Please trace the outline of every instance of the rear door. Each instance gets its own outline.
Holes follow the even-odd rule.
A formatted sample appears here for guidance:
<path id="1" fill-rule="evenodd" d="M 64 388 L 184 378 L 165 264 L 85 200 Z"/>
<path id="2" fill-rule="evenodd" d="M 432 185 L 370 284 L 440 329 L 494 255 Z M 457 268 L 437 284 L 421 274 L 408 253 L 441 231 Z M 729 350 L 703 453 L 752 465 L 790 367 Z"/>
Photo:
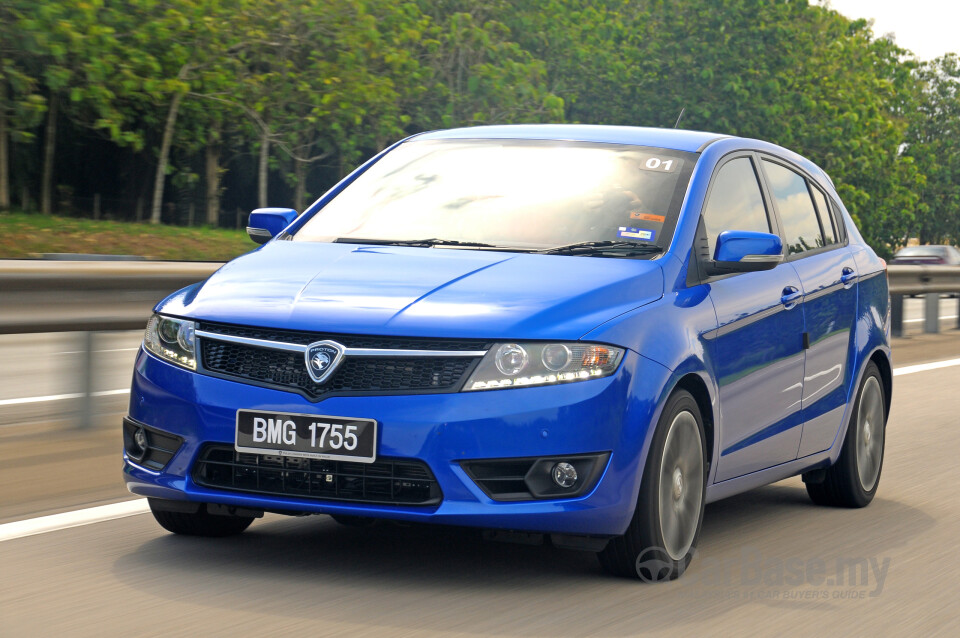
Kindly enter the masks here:
<path id="1" fill-rule="evenodd" d="M 796 270 L 802 285 L 803 342 L 805 347 L 802 404 L 804 422 L 797 456 L 803 457 L 829 448 L 838 434 L 854 368 L 854 353 L 851 344 L 857 305 L 857 267 L 838 218 L 833 214 L 826 194 L 797 168 L 778 159 L 764 156 L 761 162 L 764 177 L 782 229 L 789 265 Z"/>

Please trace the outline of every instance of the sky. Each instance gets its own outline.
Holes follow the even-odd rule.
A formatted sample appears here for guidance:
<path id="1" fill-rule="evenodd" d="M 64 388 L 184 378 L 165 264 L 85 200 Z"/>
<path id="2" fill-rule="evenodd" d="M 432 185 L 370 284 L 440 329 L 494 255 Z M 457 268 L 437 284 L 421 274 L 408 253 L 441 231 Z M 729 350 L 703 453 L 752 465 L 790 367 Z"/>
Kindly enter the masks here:
<path id="1" fill-rule="evenodd" d="M 921 60 L 930 60 L 949 52 L 960 52 L 960 1 L 956 0 L 828 0 L 819 4 L 826 4 L 840 13 L 852 19 L 865 18 L 874 20 L 873 31 L 877 37 L 892 32 L 898 45 L 911 51 Z"/>

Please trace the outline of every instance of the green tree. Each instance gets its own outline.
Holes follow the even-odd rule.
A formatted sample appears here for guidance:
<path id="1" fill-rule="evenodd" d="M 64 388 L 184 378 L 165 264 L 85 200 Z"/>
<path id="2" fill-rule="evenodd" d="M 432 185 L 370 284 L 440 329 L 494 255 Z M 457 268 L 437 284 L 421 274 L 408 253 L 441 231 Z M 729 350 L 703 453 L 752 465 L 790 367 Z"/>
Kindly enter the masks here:
<path id="1" fill-rule="evenodd" d="M 432 72 L 428 90 L 432 104 L 426 116 L 444 127 L 523 122 L 563 121 L 563 100 L 547 89 L 547 66 L 511 39 L 511 32 L 508 26 L 496 20 L 481 21 L 468 12 L 455 12 L 437 19 L 429 31 L 429 39 L 425 41 L 426 62 Z"/>
<path id="2" fill-rule="evenodd" d="M 919 237 L 921 243 L 960 243 L 960 58 L 955 54 L 949 54 L 919 67 L 917 74 L 921 89 L 908 134 L 905 155 L 912 157 L 927 180 L 918 192 L 917 214 L 911 234 Z"/>
<path id="3" fill-rule="evenodd" d="M 891 41 L 874 38 L 867 22 L 850 20 L 826 8 L 795 0 L 528 0 L 311 0 L 303 3 L 286 0 L 61 0 L 55 3 L 9 0 L 0 6 L 0 207 L 9 206 L 11 169 L 20 181 L 39 185 L 49 211 L 57 133 L 83 145 L 96 135 L 134 150 L 133 161 L 153 174 L 151 221 L 159 222 L 167 177 L 203 199 L 207 222 L 216 223 L 221 191 L 251 172 L 261 205 L 267 204 L 269 176 L 282 173 L 297 209 L 304 207 L 312 177 L 330 181 L 396 138 L 427 129 L 480 124 L 559 121 L 670 127 L 684 110 L 680 126 L 766 139 L 806 154 L 826 168 L 869 242 L 885 253 L 914 231 L 930 241 L 956 235 L 956 58 L 921 67 Z M 43 144 L 16 147 L 31 160 L 11 168 L 9 143 L 33 139 L 44 112 Z M 236 177 L 225 174 L 223 152 L 243 148 Z"/>
<path id="4" fill-rule="evenodd" d="M 32 137 L 31 129 L 36 126 L 45 108 L 43 98 L 37 91 L 38 81 L 26 71 L 20 43 L 21 35 L 17 26 L 18 16 L 15 5 L 0 5 L 0 210 L 8 210 L 11 205 L 11 180 L 10 143 L 30 141 Z"/>
<path id="5" fill-rule="evenodd" d="M 138 46 L 129 46 L 136 21 L 127 19 L 131 13 L 124 8 L 98 0 L 64 0 L 54 3 L 38 3 L 27 0 L 12 0 L 6 7 L 3 23 L 16 33 L 13 56 L 20 69 L 7 75 L 14 80 L 20 93 L 28 92 L 27 100 L 34 117 L 19 120 L 25 124 L 34 120 L 37 111 L 46 111 L 43 140 L 43 165 L 40 190 L 41 212 L 52 212 L 57 130 L 64 116 L 76 127 L 101 133 L 118 144 L 136 144 L 141 141 L 137 134 L 123 128 L 127 119 L 122 110 L 123 99 L 138 94 L 142 87 L 138 82 L 131 82 L 131 66 L 143 56 Z"/>
<path id="6" fill-rule="evenodd" d="M 522 36 L 521 43 L 547 64 L 550 87 L 566 99 L 568 119 L 580 122 L 670 127 L 683 111 L 682 127 L 765 139 L 793 149 L 817 161 L 831 174 L 845 203 L 858 220 L 867 239 L 882 253 L 901 240 L 911 221 L 916 191 L 923 179 L 912 159 L 901 154 L 915 82 L 906 53 L 885 39 L 875 39 L 864 21 L 852 22 L 834 11 L 800 2 L 781 0 L 644 0 L 633 2 L 614 0 L 538 0 L 520 5 L 491 0 L 483 8 L 511 13 L 504 21 Z"/>
<path id="7" fill-rule="evenodd" d="M 82 4 L 68 0 L 62 3 L 34 3 L 15 1 L 6 7 L 4 22 L 17 31 L 16 46 L 26 73 L 39 79 L 44 93 L 46 117 L 44 132 L 43 169 L 40 194 L 41 212 L 48 214 L 52 211 L 53 172 L 56 146 L 56 137 L 61 98 L 67 93 L 73 102 L 80 102 L 87 92 L 93 100 L 98 88 L 86 81 L 83 71 L 89 61 L 88 52 L 96 44 L 102 29 L 92 23 L 96 3 Z"/>

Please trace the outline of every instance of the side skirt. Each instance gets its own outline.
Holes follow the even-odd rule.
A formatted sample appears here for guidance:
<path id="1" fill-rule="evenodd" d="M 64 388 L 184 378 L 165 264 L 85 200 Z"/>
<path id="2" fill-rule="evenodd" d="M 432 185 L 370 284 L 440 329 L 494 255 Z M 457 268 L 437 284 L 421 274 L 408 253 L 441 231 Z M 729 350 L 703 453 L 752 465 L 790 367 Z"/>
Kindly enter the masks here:
<path id="1" fill-rule="evenodd" d="M 738 477 L 707 486 L 706 502 L 711 503 L 731 496 L 812 470 L 827 467 L 831 464 L 831 448 L 808 456 Z"/>

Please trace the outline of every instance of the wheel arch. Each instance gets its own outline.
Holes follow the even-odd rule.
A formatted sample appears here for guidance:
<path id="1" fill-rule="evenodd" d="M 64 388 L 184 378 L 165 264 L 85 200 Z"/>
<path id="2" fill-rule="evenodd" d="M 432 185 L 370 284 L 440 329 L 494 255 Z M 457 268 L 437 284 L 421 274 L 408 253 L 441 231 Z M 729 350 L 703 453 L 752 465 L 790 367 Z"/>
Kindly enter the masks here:
<path id="1" fill-rule="evenodd" d="M 888 419 L 892 396 L 892 369 L 890 358 L 889 349 L 879 344 L 868 355 L 860 359 L 861 363 L 856 372 L 850 391 L 841 426 L 831 446 L 824 466 L 833 465 L 839 458 L 853 412 L 857 397 L 869 363 L 873 362 L 877 365 L 884 391 L 885 403 L 885 420 Z M 816 466 L 812 466 L 808 469 L 816 469 Z"/>
<path id="2" fill-rule="evenodd" d="M 883 350 L 877 349 L 872 354 L 869 361 L 875 363 L 880 373 L 882 384 L 883 384 L 885 409 L 885 420 L 889 419 L 889 415 L 892 402 L 892 367 L 888 356 Z"/>
<path id="3" fill-rule="evenodd" d="M 715 440 L 715 421 L 713 411 L 713 404 L 708 386 L 698 374 L 690 372 L 684 375 L 676 383 L 668 396 L 672 395 L 678 388 L 690 393 L 695 400 L 700 411 L 706 439 L 705 445 L 707 453 L 707 466 L 706 471 L 708 476 L 713 467 Z"/>

